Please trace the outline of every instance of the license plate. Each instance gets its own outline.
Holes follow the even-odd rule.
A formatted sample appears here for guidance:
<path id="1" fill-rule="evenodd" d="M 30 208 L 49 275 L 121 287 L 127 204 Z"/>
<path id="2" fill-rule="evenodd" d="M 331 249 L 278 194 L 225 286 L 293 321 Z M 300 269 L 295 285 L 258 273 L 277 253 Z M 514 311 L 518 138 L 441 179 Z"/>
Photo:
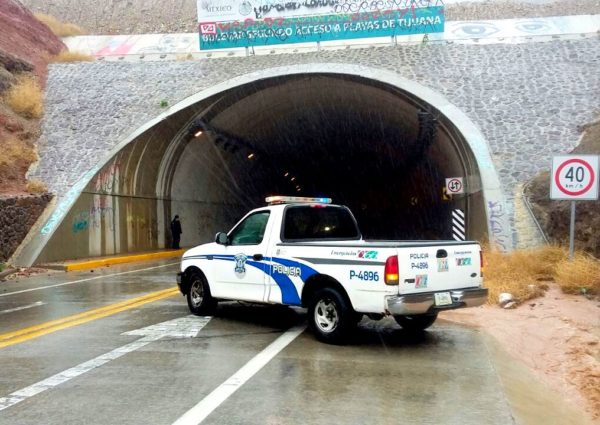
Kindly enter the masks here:
<path id="1" fill-rule="evenodd" d="M 435 305 L 438 306 L 443 306 L 452 304 L 452 300 L 451 296 L 449 292 L 442 292 L 440 293 L 434 293 Z"/>

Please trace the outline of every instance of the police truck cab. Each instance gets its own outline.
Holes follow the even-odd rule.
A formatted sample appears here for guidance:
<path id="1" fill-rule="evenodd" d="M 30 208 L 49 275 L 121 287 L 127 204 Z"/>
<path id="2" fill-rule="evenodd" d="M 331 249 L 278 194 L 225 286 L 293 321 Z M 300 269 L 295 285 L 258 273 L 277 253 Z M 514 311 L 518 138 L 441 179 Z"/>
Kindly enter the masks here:
<path id="1" fill-rule="evenodd" d="M 425 329 L 434 323 L 440 311 L 481 305 L 487 300 L 487 291 L 482 284 L 482 255 L 479 243 L 470 241 L 367 241 L 363 239 L 354 217 L 348 207 L 332 204 L 330 198 L 308 198 L 275 196 L 266 198 L 268 206 L 249 211 L 228 233 L 216 233 L 215 242 L 194 247 L 184 253 L 177 279 L 179 290 L 186 296 L 190 311 L 197 315 L 211 315 L 220 299 L 307 307 L 309 326 L 319 340 L 330 343 L 343 343 L 364 315 L 377 319 L 390 315 L 404 328 L 412 331 Z"/>

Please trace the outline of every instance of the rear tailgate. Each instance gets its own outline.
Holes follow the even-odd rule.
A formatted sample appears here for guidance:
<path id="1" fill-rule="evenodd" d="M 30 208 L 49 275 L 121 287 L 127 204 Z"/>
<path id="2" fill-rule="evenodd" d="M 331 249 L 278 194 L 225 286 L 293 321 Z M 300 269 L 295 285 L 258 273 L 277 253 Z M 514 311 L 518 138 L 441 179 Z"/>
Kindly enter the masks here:
<path id="1" fill-rule="evenodd" d="M 480 266 L 481 261 L 479 244 L 475 243 L 469 244 L 441 244 L 437 246 L 431 246 L 398 248 L 398 256 L 400 276 L 399 289 L 400 294 L 406 294 L 443 291 L 480 286 L 482 282 Z"/>

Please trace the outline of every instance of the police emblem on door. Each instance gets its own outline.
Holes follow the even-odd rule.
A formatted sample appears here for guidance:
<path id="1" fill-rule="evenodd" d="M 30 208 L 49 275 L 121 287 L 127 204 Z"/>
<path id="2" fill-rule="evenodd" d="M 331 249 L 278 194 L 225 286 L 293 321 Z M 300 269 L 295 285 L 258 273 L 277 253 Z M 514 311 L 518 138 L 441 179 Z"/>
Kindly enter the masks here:
<path id="1" fill-rule="evenodd" d="M 238 254 L 234 256 L 235 264 L 235 273 L 240 274 L 242 274 L 246 272 L 245 268 L 245 264 L 247 260 L 247 256 L 243 254 Z"/>

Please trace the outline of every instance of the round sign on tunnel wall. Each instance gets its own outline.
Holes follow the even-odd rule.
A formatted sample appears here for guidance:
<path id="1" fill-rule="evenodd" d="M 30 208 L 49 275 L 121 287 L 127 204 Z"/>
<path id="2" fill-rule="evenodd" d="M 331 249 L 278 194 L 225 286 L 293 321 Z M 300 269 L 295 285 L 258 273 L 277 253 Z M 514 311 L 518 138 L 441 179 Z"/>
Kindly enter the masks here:
<path id="1" fill-rule="evenodd" d="M 576 200 L 598 200 L 599 170 L 599 157 L 595 155 L 564 155 L 553 157 L 553 163 L 551 181 L 551 190 L 550 195 L 551 199 Z"/>
<path id="2" fill-rule="evenodd" d="M 460 194 L 464 193 L 464 186 L 462 177 L 456 177 L 452 178 L 446 178 L 446 185 L 447 193 L 452 195 L 456 194 Z"/>

